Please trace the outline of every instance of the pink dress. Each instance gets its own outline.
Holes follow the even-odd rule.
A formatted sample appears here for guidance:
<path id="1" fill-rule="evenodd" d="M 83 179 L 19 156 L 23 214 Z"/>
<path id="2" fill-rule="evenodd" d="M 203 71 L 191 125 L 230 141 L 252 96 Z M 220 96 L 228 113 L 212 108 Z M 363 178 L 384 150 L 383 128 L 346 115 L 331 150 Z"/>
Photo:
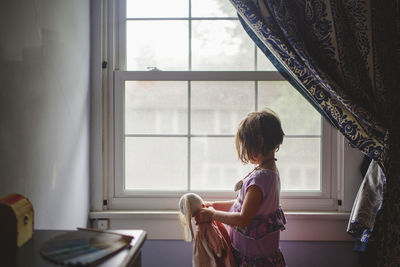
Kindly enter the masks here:
<path id="1" fill-rule="evenodd" d="M 228 233 L 223 224 L 213 221 L 209 223 L 203 223 L 198 225 L 197 230 L 194 241 L 193 254 L 193 267 L 235 267 L 235 262 L 233 256 Z"/>
<path id="2" fill-rule="evenodd" d="M 232 248 L 236 266 L 267 266 L 275 267 L 286 266 L 283 256 L 279 249 L 280 231 L 284 230 L 286 222 L 283 211 L 280 207 L 279 203 L 280 187 L 280 179 L 278 174 L 270 170 L 262 169 L 254 172 L 247 178 L 243 181 L 243 185 L 238 194 L 237 198 L 230 211 L 235 212 L 240 212 L 241 210 L 245 195 L 250 186 L 255 185 L 261 189 L 263 196 L 262 203 L 253 220 L 250 226 L 246 227 L 229 227 L 230 238 L 232 243 Z"/>

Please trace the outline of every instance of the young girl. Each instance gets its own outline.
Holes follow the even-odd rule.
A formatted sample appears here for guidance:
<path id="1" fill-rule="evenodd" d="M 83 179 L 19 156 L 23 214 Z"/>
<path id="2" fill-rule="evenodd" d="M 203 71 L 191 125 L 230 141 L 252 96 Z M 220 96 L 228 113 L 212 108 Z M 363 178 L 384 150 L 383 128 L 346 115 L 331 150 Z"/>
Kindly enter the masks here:
<path id="1" fill-rule="evenodd" d="M 265 109 L 259 112 L 252 112 L 240 122 L 236 135 L 236 147 L 239 158 L 245 164 L 250 163 L 258 165 L 249 174 L 236 184 L 235 191 L 240 190 L 235 201 L 226 201 L 206 202 L 203 207 L 195 216 L 197 224 L 215 220 L 231 226 L 229 230 L 236 266 L 251 266 L 276 267 L 286 266 L 283 256 L 279 249 L 280 231 L 284 229 L 285 220 L 283 212 L 279 205 L 280 185 L 280 180 L 276 162 L 275 153 L 282 143 L 284 134 L 280 120 L 272 110 Z"/>

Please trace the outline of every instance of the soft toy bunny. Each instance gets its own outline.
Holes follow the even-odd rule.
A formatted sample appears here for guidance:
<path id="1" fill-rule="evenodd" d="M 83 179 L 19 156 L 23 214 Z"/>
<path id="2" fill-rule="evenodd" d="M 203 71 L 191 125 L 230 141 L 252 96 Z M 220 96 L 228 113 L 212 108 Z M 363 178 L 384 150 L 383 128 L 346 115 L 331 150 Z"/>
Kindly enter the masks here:
<path id="1" fill-rule="evenodd" d="M 184 195 L 180 199 L 179 203 L 180 215 L 180 220 L 184 228 L 184 240 L 186 241 L 190 241 L 194 238 L 194 234 L 192 224 L 192 217 L 202 206 L 203 201 L 201 197 L 199 195 L 192 193 L 188 193 Z"/>
<path id="2" fill-rule="evenodd" d="M 201 197 L 193 193 L 187 193 L 181 197 L 179 202 L 180 214 L 180 219 L 184 229 L 184 236 L 185 241 L 192 241 L 194 238 L 193 257 L 193 267 L 207 267 L 230 266 L 234 266 L 233 256 L 231 250 L 229 236 L 223 224 L 213 221 L 209 223 L 205 223 L 198 225 L 196 234 L 194 234 L 192 223 L 192 217 L 202 206 L 203 201 Z"/>

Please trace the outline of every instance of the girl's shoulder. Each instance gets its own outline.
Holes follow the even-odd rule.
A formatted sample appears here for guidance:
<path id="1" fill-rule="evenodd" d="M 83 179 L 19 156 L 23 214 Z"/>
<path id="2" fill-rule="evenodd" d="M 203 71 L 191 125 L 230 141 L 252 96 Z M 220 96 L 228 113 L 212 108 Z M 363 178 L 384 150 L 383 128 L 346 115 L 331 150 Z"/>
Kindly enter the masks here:
<path id="1" fill-rule="evenodd" d="M 264 181 L 267 181 L 272 182 L 277 180 L 279 176 L 279 172 L 268 169 L 259 169 L 261 170 L 257 170 L 250 178 L 255 180 L 258 181 L 258 180 L 266 182 Z"/>
<path id="2" fill-rule="evenodd" d="M 246 191 L 248 190 L 246 189 L 253 185 L 256 185 L 265 193 L 275 185 L 278 180 L 279 175 L 277 172 L 267 169 L 262 169 L 258 170 L 249 177 L 245 183 Z"/>

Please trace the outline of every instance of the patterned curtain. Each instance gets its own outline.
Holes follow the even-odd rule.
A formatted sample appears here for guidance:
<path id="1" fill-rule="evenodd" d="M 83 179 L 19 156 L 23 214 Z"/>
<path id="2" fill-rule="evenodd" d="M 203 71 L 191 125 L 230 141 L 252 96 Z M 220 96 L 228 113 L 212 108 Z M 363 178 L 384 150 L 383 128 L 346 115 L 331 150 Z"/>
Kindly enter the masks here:
<path id="1" fill-rule="evenodd" d="M 399 68 L 400 62 L 400 17 L 398 0 L 381 1 L 375 0 L 339 0 L 335 1 L 321 0 L 230 0 L 235 7 L 243 26 L 249 35 L 275 66 L 298 91 L 327 119 L 342 133 L 352 146 L 356 147 L 380 166 L 386 178 L 381 209 L 375 221 L 373 236 L 377 241 L 377 266 L 400 266 L 400 193 L 400 164 L 399 160 L 400 128 Z"/>
<path id="2" fill-rule="evenodd" d="M 350 217 L 347 232 L 356 238 L 355 251 L 364 252 L 368 252 L 367 247 L 371 245 L 370 241 L 372 232 L 374 228 L 376 216 L 380 211 L 382 204 L 383 192 L 386 181 L 384 173 L 376 161 L 371 161 L 368 169 L 365 174 L 364 179 L 359 189 Z"/>

